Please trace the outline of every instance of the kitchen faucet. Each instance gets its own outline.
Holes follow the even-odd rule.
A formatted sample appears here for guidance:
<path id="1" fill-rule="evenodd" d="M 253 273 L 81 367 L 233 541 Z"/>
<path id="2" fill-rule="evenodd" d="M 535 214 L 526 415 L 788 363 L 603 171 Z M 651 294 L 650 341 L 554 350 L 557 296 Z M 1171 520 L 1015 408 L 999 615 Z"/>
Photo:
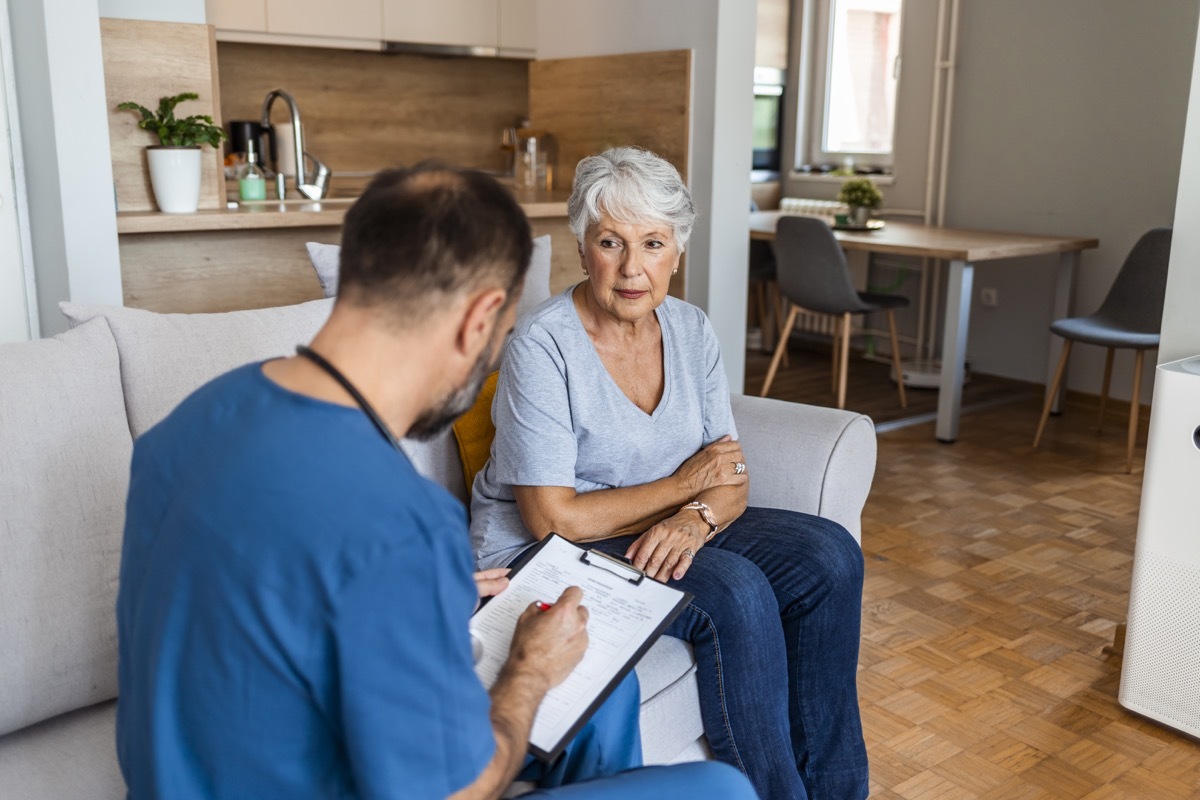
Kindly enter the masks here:
<path id="1" fill-rule="evenodd" d="M 281 98 L 289 108 L 294 146 L 296 187 L 300 194 L 310 200 L 318 201 L 327 195 L 330 171 L 323 163 L 304 150 L 300 113 L 294 98 L 287 92 L 281 89 L 277 89 L 268 93 L 263 102 L 261 117 L 261 125 L 265 129 L 271 126 L 270 115 L 271 108 L 275 98 Z M 306 160 L 312 160 L 313 172 L 311 176 L 306 172 Z"/>

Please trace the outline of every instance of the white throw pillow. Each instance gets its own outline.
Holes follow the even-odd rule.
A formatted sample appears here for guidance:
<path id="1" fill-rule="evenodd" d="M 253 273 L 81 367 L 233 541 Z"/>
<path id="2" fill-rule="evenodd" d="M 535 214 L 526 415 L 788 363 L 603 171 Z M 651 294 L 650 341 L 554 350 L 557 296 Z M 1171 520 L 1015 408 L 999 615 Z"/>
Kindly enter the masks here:
<path id="1" fill-rule="evenodd" d="M 168 414 L 182 400 L 207 381 L 243 364 L 293 354 L 297 345 L 309 342 L 328 318 L 334 302 L 324 299 L 290 306 L 218 313 L 166 314 L 132 308 L 63 302 L 58 305 L 73 328 L 95 317 L 106 317 L 120 356 L 120 374 L 131 431 L 135 439 Z"/>
<path id="2" fill-rule="evenodd" d="M 524 283 L 524 287 L 517 311 L 518 317 L 549 298 L 549 283 L 551 260 L 551 236 L 545 235 L 533 239 L 533 250 Z M 306 245 L 314 268 L 326 297 L 332 297 L 337 294 L 340 246 L 309 241 Z"/>

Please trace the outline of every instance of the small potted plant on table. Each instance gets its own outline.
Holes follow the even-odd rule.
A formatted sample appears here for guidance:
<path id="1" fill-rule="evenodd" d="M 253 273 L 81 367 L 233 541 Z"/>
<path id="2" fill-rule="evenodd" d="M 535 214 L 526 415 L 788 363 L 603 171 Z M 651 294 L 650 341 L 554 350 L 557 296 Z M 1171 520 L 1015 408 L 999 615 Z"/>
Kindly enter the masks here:
<path id="1" fill-rule="evenodd" d="M 873 182 L 868 178 L 856 178 L 847 181 L 842 185 L 838 198 L 839 202 L 845 203 L 849 208 L 849 223 L 857 227 L 865 227 L 870 219 L 871 211 L 882 204 L 883 197 Z"/>
<path id="2" fill-rule="evenodd" d="M 186 92 L 173 96 L 161 97 L 156 113 L 135 102 L 125 102 L 118 105 L 118 109 L 138 112 L 142 117 L 137 126 L 158 136 L 160 144 L 147 146 L 147 155 L 154 197 L 160 211 L 167 213 L 193 213 L 198 208 L 201 179 L 201 147 L 206 144 L 216 148 L 226 135 L 223 129 L 214 124 L 213 117 L 206 115 L 175 117 L 175 108 L 181 102 L 200 99 L 196 93 Z"/>

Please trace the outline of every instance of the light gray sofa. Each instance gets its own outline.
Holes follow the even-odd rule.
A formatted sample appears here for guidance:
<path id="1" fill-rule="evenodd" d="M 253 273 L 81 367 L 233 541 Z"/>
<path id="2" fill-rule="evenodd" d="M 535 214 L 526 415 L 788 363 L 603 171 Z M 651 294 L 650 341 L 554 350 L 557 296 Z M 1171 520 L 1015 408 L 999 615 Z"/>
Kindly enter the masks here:
<path id="1" fill-rule="evenodd" d="M 208 315 L 160 315 L 126 308 L 63 307 L 76 327 L 57 338 L 0 346 L 0 795 L 24 800 L 125 797 L 115 756 L 116 638 L 114 608 L 131 442 L 203 382 L 242 363 L 290 353 L 296 344 L 309 340 L 330 311 L 331 301 L 322 300 L 290 307 Z M 862 415 L 737 395 L 734 410 L 747 458 L 754 467 L 751 503 L 814 512 L 839 521 L 858 536 L 860 515 L 874 472 L 875 441 L 872 423 Z M 643 691 L 642 724 L 646 761 L 657 764 L 706 756 L 690 649 L 678 640 L 663 638 L 637 667 Z M 465 489 L 454 442 L 447 437 L 426 444 L 406 443 L 419 468 L 463 498 Z"/>

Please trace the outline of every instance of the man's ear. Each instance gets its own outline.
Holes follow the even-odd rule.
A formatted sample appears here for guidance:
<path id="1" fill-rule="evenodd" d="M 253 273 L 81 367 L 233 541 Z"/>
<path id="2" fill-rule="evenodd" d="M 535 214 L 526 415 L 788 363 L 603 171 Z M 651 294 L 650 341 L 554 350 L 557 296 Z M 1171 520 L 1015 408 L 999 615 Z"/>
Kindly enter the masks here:
<path id="1" fill-rule="evenodd" d="M 469 297 L 465 306 L 457 340 L 458 347 L 466 355 L 473 358 L 492 340 L 494 327 L 499 323 L 500 313 L 507 303 L 508 295 L 504 289 L 492 288 L 476 292 Z"/>

